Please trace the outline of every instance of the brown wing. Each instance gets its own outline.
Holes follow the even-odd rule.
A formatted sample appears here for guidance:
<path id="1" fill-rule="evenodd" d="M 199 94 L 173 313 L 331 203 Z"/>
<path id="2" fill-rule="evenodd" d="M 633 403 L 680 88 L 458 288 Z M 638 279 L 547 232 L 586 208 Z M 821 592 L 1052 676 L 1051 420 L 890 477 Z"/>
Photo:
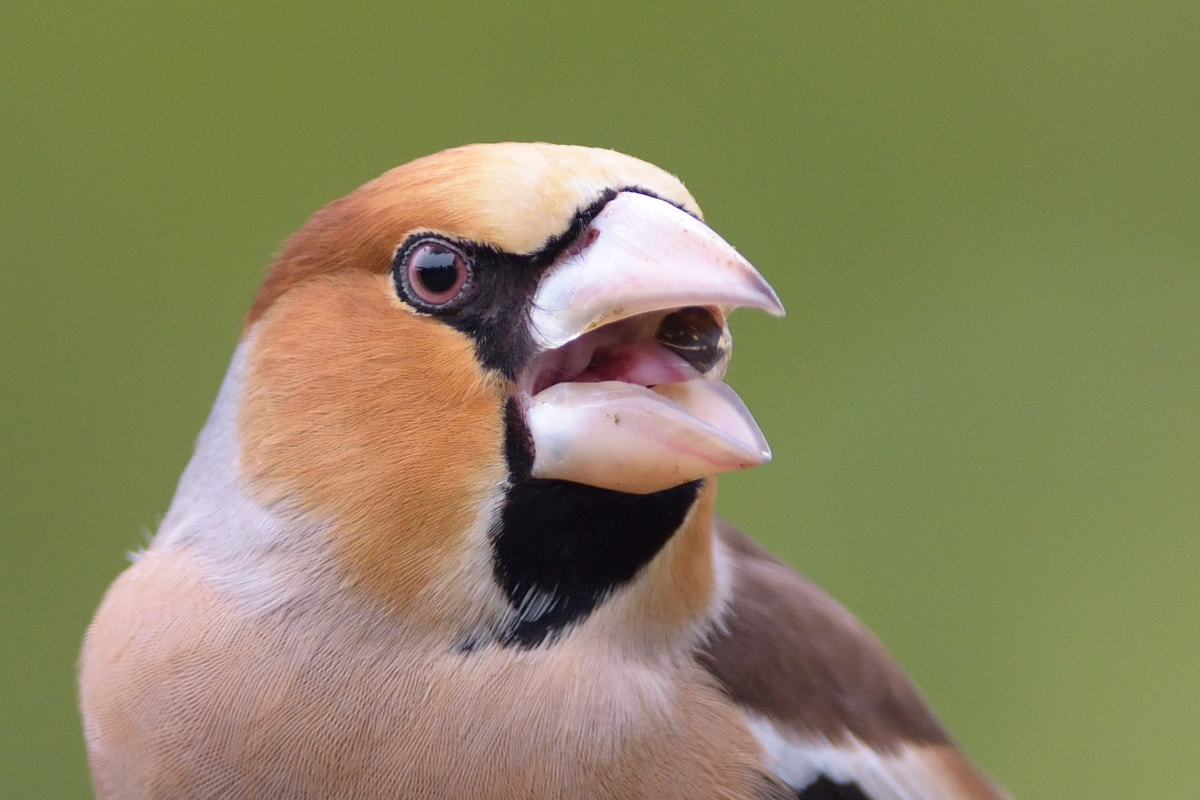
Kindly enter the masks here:
<path id="1" fill-rule="evenodd" d="M 745 535 L 718 517 L 713 528 L 731 557 L 734 580 L 732 598 L 719 631 L 711 639 L 700 658 L 745 712 L 749 724 L 763 745 L 768 765 L 805 800 L 903 800 L 950 799 L 999 800 L 1005 797 L 955 747 L 907 675 L 861 622 L 808 580 L 778 560 Z"/>

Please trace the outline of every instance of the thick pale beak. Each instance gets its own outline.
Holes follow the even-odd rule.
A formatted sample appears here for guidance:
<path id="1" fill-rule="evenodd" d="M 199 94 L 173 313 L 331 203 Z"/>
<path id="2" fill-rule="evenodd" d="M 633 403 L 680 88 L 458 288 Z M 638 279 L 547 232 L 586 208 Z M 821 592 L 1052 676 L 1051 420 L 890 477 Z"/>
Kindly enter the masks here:
<path id="1" fill-rule="evenodd" d="M 770 459 L 770 447 L 738 395 L 722 382 L 731 346 L 726 317 L 737 307 L 754 307 L 778 316 L 784 311 L 771 287 L 740 254 L 701 221 L 664 201 L 634 192 L 622 192 L 605 205 L 574 246 L 550 269 L 535 295 L 530 325 L 541 352 L 519 379 L 527 399 L 526 417 L 534 443 L 533 477 L 560 479 L 637 494 L 659 491 L 696 479 L 760 464 Z"/>

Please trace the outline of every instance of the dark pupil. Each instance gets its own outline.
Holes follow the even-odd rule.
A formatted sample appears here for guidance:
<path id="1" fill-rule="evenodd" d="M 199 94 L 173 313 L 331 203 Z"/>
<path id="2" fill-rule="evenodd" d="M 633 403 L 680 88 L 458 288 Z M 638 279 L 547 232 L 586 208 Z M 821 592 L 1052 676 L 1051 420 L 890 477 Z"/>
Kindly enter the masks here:
<path id="1" fill-rule="evenodd" d="M 448 291 L 453 288 L 457 280 L 458 272 L 456 265 L 456 254 L 450 251 L 436 251 L 431 249 L 419 255 L 418 262 L 414 265 L 416 270 L 418 279 L 423 286 L 431 292 L 438 294 Z"/>

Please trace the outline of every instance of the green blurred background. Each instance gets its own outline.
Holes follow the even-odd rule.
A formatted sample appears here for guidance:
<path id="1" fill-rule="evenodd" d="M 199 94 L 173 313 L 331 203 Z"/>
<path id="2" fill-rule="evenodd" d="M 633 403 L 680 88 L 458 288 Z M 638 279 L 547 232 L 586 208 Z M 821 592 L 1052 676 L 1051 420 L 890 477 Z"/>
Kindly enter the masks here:
<path id="1" fill-rule="evenodd" d="M 80 636 L 105 587 L 161 518 L 225 368 L 253 290 L 272 252 L 313 210 L 395 164 L 472 140 L 535 139 L 616 147 L 682 175 L 716 227 L 772 279 L 790 310 L 782 322 L 743 312 L 732 378 L 774 444 L 774 464 L 722 480 L 722 510 L 822 583 L 874 628 L 909 668 L 964 746 L 1020 798 L 1198 796 L 1200 681 L 1200 3 L 1045 2 L 995 4 L 653 3 L 478 5 L 357 3 L 5 3 L 0 9 L 0 334 L 0 512 L 2 632 L 0 798 L 84 798 L 89 792 L 72 676 Z"/>

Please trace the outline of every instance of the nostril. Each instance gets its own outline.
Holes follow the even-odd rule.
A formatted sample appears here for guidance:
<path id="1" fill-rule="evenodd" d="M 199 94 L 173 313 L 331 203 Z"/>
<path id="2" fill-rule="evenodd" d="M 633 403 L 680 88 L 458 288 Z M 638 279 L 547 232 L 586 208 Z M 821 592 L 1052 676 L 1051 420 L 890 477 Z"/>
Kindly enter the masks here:
<path id="1" fill-rule="evenodd" d="M 569 256 L 578 256 L 599 237 L 600 231 L 589 225 L 582 230 L 577 238 L 568 246 L 566 251 Z"/>

